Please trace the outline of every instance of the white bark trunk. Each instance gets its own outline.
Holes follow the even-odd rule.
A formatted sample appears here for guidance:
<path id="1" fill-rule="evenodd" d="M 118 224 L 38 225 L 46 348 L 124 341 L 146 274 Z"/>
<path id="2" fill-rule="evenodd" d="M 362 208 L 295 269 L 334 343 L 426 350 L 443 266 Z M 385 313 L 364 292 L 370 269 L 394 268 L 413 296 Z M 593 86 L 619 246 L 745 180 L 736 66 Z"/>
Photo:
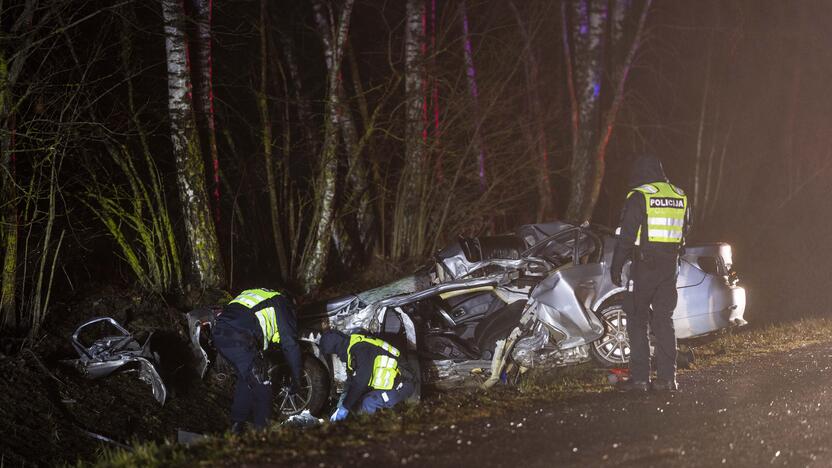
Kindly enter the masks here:
<path id="1" fill-rule="evenodd" d="M 423 243 L 420 201 L 422 197 L 424 162 L 423 121 L 424 93 L 423 86 L 425 74 L 422 53 L 422 46 L 424 39 L 423 23 L 424 5 L 422 0 L 407 0 L 406 8 L 405 57 L 405 95 L 406 100 L 405 153 L 404 166 L 400 180 L 395 212 L 392 251 L 394 257 L 406 257 L 421 253 Z"/>
<path id="2" fill-rule="evenodd" d="M 345 0 L 339 18 L 337 29 L 330 47 L 324 46 L 325 59 L 329 67 L 327 105 L 323 147 L 321 154 L 321 170 L 317 185 L 317 222 L 315 226 L 309 253 L 305 257 L 306 261 L 301 273 L 304 291 L 308 293 L 318 290 L 322 282 L 329 253 L 335 205 L 337 174 L 337 143 L 340 67 L 344 51 L 352 8 L 354 0 Z M 323 14 L 323 4 L 317 0 L 315 4 L 316 15 Z"/>
<path id="3" fill-rule="evenodd" d="M 187 64 L 183 4 L 176 0 L 162 0 L 162 9 L 164 24 L 169 99 L 168 104 L 171 128 L 171 139 L 177 170 L 177 183 L 183 220 L 190 258 L 190 268 L 199 288 L 214 288 L 222 286 L 224 277 L 223 270 L 215 228 L 211 218 L 205 184 L 205 168 L 199 148 L 194 116 L 190 96 L 190 83 Z"/>

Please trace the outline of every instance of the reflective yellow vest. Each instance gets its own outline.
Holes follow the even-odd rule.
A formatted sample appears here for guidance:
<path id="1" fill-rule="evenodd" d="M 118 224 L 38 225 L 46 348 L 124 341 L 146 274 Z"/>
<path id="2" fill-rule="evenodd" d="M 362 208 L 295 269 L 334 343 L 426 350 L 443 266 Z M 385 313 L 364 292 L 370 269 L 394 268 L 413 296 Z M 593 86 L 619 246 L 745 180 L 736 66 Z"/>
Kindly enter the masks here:
<path id="1" fill-rule="evenodd" d="M 688 205 L 686 196 L 682 190 L 667 182 L 656 182 L 650 184 L 646 184 L 634 189 L 628 194 L 628 198 L 636 191 L 642 193 L 645 199 L 648 234 L 648 241 L 652 243 L 673 243 L 677 244 L 682 243 L 686 211 Z M 642 227 L 639 227 L 635 244 L 640 245 Z"/>
<path id="2" fill-rule="evenodd" d="M 280 343 L 280 336 L 277 324 L 275 307 L 266 307 L 254 312 L 261 328 L 263 337 L 263 350 L 267 349 L 269 342 Z M 234 299 L 229 302 L 239 304 L 251 310 L 264 301 L 281 294 L 279 292 L 262 289 L 250 289 L 242 292 Z"/>
<path id="3" fill-rule="evenodd" d="M 371 344 L 380 348 L 387 353 L 376 356 L 373 365 L 373 370 L 371 378 L 368 384 L 371 388 L 379 390 L 389 390 L 393 388 L 395 379 L 399 372 L 397 359 L 400 355 L 400 351 L 396 348 L 381 339 L 369 337 L 358 334 L 351 334 L 350 341 L 347 351 L 347 370 L 353 372 L 352 363 L 351 350 L 354 345 L 361 342 L 365 342 Z"/>

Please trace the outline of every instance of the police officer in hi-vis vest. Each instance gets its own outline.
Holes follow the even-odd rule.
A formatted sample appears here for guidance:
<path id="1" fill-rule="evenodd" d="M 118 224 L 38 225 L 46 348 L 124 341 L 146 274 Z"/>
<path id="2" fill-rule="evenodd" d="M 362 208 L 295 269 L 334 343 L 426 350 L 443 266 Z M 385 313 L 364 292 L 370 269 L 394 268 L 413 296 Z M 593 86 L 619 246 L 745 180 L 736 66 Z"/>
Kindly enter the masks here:
<path id="1" fill-rule="evenodd" d="M 337 331 L 327 331 L 321 336 L 320 349 L 323 354 L 336 354 L 346 365 L 348 378 L 345 391 L 336 409 L 330 418 L 332 422 L 343 420 L 352 412 L 361 412 L 371 414 L 382 408 L 391 408 L 400 402 L 405 400 L 415 391 L 412 382 L 403 376 L 398 362 L 402 355 L 397 348 L 378 338 L 360 334 L 345 335 Z"/>
<path id="2" fill-rule="evenodd" d="M 654 350 L 658 376 L 651 386 L 655 390 L 676 390 L 676 340 L 672 317 L 677 301 L 676 281 L 678 272 L 679 256 L 689 224 L 689 210 L 687 198 L 682 190 L 668 182 L 659 160 L 653 156 L 640 156 L 632 167 L 629 181 L 631 188 L 624 205 L 611 267 L 611 279 L 614 284 L 622 286 L 622 269 L 627 260 L 631 260 L 629 293 L 625 294 L 623 307 L 627 317 L 627 331 L 630 343 L 630 378 L 619 387 L 623 390 L 646 391 L 650 389 L 650 348 L 648 338 L 648 322 L 655 339 Z"/>
<path id="3" fill-rule="evenodd" d="M 297 394 L 302 371 L 301 351 L 297 341 L 297 321 L 291 301 L 279 292 L 266 289 L 250 289 L 242 292 L 228 304 L 224 306 L 217 318 L 213 333 L 214 345 L 219 353 L 233 365 L 236 375 L 236 384 L 231 410 L 232 432 L 239 433 L 243 431 L 246 423 L 251 421 L 256 429 L 266 429 L 271 412 L 273 393 L 268 368 L 262 353 L 272 344 L 278 345 L 290 367 L 291 383 L 288 391 L 291 398 Z"/>

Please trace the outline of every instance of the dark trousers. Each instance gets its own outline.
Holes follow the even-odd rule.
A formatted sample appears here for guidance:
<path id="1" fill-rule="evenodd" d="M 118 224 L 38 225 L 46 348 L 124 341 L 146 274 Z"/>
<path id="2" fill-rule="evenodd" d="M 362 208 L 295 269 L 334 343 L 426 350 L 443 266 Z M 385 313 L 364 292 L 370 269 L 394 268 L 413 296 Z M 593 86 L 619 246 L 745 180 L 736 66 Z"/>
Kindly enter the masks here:
<path id="1" fill-rule="evenodd" d="M 253 335 L 247 335 L 245 331 L 235 328 L 227 322 L 218 321 L 214 331 L 214 343 L 217 350 L 223 357 L 231 363 L 235 370 L 236 380 L 234 396 L 231 408 L 231 419 L 235 424 L 250 421 L 257 428 L 265 428 L 271 415 L 272 401 L 272 387 L 265 376 L 260 375 L 262 355 L 257 347 Z"/>
<path id="2" fill-rule="evenodd" d="M 404 381 L 399 385 L 390 390 L 373 390 L 366 394 L 361 402 L 361 413 L 372 414 L 380 409 L 391 408 L 402 401 L 406 400 L 414 392 L 414 386 L 409 381 Z"/>
<path id="3" fill-rule="evenodd" d="M 627 318 L 627 328 L 630 344 L 630 376 L 633 381 L 648 381 L 650 376 L 650 351 L 648 337 L 648 322 L 655 338 L 654 347 L 658 379 L 671 380 L 675 379 L 676 365 L 676 339 L 672 316 L 677 303 L 677 294 L 676 285 L 678 260 L 676 255 L 644 253 L 631 267 L 631 278 L 633 282 L 632 292 L 626 294 L 623 305 Z"/>

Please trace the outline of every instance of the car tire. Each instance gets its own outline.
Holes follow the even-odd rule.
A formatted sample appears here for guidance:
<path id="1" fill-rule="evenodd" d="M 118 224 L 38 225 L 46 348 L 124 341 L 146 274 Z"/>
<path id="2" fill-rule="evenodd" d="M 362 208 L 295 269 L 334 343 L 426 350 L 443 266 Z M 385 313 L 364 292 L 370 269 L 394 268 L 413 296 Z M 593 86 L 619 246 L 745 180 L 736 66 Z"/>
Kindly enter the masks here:
<path id="1" fill-rule="evenodd" d="M 590 352 L 595 361 L 604 367 L 621 367 L 629 364 L 629 339 L 626 328 L 626 314 L 620 301 L 614 301 L 606 305 L 596 314 L 604 326 L 604 333 L 601 337 L 590 344 Z"/>
<path id="2" fill-rule="evenodd" d="M 285 364 L 278 364 L 271 367 L 269 371 L 274 391 L 273 411 L 275 415 L 291 416 L 309 410 L 313 416 L 320 416 L 325 408 L 330 396 L 330 379 L 326 367 L 313 355 L 304 353 L 302 360 L 303 367 L 300 390 L 295 398 L 290 398 L 284 389 L 290 383 L 290 376 Z"/>

